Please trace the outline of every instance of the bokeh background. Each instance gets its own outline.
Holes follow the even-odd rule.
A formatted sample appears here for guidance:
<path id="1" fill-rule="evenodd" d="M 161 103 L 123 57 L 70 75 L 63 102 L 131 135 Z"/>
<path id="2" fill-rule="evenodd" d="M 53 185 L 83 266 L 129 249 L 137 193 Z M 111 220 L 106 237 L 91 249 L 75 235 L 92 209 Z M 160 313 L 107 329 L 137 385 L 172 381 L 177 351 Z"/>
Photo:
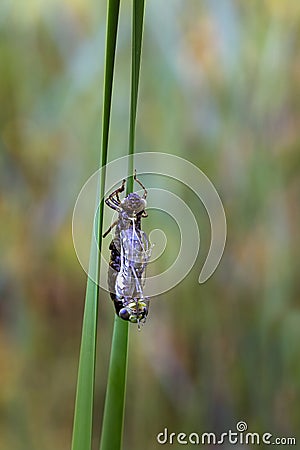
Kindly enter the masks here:
<path id="1" fill-rule="evenodd" d="M 169 187 L 195 211 L 203 237 L 199 258 L 193 270 L 179 286 L 153 301 L 148 322 L 140 334 L 131 326 L 124 445 L 125 449 L 157 449 L 156 435 L 167 426 L 170 432 L 225 432 L 240 420 L 246 420 L 250 431 L 268 432 L 278 436 L 299 436 L 300 414 L 300 319 L 299 298 L 300 90 L 300 4 L 298 0 L 225 0 L 148 0 L 146 7 L 145 28 L 137 129 L 137 151 L 164 151 L 186 158 L 203 170 L 216 186 L 224 204 L 228 223 L 228 238 L 224 256 L 218 269 L 208 282 L 201 286 L 196 281 L 209 246 L 210 230 L 205 210 L 190 191 L 177 183 Z M 0 450 L 64 450 L 70 448 L 74 402 L 86 277 L 77 260 L 72 241 L 71 222 L 74 203 L 82 184 L 98 167 L 100 141 L 106 7 L 105 0 L 29 0 L 23 3 L 3 0 L 0 7 L 0 94 L 1 98 L 0 211 L 1 222 L 0 255 Z M 113 160 L 127 152 L 130 72 L 131 1 L 122 3 L 119 33 L 109 158 Z M 94 449 L 98 449 L 114 311 L 107 293 L 101 292 L 99 322 L 94 431 Z M 163 214 L 154 214 L 148 219 L 147 228 L 164 226 L 170 249 L 178 244 L 178 232 L 165 224 Z"/>

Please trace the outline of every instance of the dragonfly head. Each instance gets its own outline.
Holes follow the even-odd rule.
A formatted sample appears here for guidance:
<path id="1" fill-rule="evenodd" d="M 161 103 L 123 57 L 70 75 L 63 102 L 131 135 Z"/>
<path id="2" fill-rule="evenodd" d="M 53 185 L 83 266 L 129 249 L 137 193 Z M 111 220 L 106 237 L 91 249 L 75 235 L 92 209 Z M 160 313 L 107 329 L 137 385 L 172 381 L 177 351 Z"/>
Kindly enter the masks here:
<path id="1" fill-rule="evenodd" d="M 147 204 L 145 199 L 140 197 L 137 193 L 130 193 L 122 200 L 121 205 L 122 209 L 129 215 L 135 215 L 141 212 L 146 208 Z"/>
<path id="2" fill-rule="evenodd" d="M 136 323 L 145 322 L 148 312 L 148 306 L 145 301 L 141 300 L 137 300 L 139 301 L 134 301 L 130 302 L 127 306 L 122 308 L 119 312 L 119 317 L 132 323 Z"/>

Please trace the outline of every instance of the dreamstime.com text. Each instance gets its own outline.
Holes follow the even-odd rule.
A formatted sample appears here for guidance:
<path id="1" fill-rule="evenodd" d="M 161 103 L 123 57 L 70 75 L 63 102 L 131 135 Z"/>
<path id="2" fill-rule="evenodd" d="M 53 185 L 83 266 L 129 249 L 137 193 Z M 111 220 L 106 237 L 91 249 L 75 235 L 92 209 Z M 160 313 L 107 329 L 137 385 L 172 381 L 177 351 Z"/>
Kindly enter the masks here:
<path id="1" fill-rule="evenodd" d="M 247 431 L 248 427 L 247 423 L 243 421 L 239 421 L 236 425 L 236 431 L 230 430 L 220 434 L 218 434 L 211 432 L 198 433 L 194 432 L 189 433 L 179 432 L 180 433 L 171 432 L 166 428 L 156 436 L 157 442 L 162 445 L 166 444 L 197 445 L 219 445 L 226 444 L 241 445 L 245 444 L 260 445 L 271 445 L 292 446 L 296 445 L 296 437 L 277 437 L 268 432 L 263 433 L 251 432 Z"/>

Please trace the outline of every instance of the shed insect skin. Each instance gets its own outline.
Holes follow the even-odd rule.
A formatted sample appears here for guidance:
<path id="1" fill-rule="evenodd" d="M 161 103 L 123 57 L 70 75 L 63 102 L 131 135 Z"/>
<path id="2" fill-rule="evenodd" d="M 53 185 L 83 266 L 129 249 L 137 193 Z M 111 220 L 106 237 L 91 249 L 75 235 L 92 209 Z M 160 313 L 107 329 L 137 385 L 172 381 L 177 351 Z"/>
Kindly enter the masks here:
<path id="1" fill-rule="evenodd" d="M 118 218 L 108 229 L 103 235 L 103 238 L 107 236 L 112 229 L 115 228 L 115 234 L 109 246 L 111 252 L 108 275 L 108 283 L 111 299 L 113 300 L 116 314 L 123 319 L 135 323 L 140 327 L 140 323 L 144 323 L 148 314 L 149 304 L 149 300 L 144 297 L 142 289 L 143 282 L 143 278 L 148 260 L 150 256 L 151 248 L 147 235 L 141 229 L 141 221 L 143 217 L 147 217 L 146 206 L 147 190 L 137 177 L 135 170 L 134 179 L 144 190 L 142 198 L 138 193 L 130 193 L 124 199 L 120 200 L 119 194 L 125 190 L 126 179 L 123 180 L 121 186 L 114 191 L 105 199 L 105 203 L 111 208 L 118 212 Z"/>

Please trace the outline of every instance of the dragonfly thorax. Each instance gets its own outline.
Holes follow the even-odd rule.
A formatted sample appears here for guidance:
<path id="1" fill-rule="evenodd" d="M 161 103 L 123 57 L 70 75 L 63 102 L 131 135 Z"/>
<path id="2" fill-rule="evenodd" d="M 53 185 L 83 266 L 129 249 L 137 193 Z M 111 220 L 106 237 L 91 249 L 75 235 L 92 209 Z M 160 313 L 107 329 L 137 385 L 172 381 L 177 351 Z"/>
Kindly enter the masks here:
<path id="1" fill-rule="evenodd" d="M 145 199 L 141 197 L 136 193 L 130 193 L 121 202 L 121 208 L 126 212 L 128 216 L 134 216 L 139 213 L 143 211 L 146 207 L 147 204 Z"/>

